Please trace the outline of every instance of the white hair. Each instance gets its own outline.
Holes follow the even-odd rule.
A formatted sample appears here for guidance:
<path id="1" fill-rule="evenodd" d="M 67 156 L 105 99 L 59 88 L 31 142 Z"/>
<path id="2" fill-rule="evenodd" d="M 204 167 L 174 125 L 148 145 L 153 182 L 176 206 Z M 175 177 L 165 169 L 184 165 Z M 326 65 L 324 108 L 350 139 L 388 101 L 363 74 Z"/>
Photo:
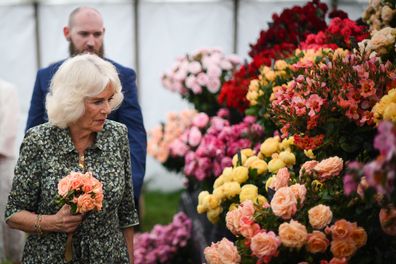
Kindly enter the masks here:
<path id="1" fill-rule="evenodd" d="M 48 118 L 50 123 L 61 128 L 65 128 L 71 123 L 77 120 L 83 115 L 85 110 L 84 101 L 86 98 L 96 96 L 102 92 L 109 84 L 114 90 L 113 98 L 110 102 L 110 106 L 112 110 L 116 109 L 122 102 L 123 98 L 121 83 L 115 66 L 109 62 L 93 54 L 81 54 L 68 59 L 61 65 L 51 80 L 50 91 L 47 95 L 46 100 L 46 107 L 48 114 Z"/>

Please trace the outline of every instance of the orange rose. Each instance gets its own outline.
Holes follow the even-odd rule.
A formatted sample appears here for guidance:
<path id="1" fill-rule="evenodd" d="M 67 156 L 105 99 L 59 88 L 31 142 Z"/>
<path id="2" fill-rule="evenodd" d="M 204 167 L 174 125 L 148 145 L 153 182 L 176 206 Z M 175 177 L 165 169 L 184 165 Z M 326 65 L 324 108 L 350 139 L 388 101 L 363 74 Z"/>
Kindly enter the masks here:
<path id="1" fill-rule="evenodd" d="M 309 221 L 312 227 L 316 229 L 321 229 L 327 226 L 331 222 L 332 218 L 332 212 L 329 207 L 321 204 L 318 205 L 310 209 L 308 212 Z"/>
<path id="2" fill-rule="evenodd" d="M 289 219 L 296 213 L 297 209 L 297 202 L 296 198 L 293 193 L 289 187 L 283 187 L 276 191 L 273 198 L 271 201 L 271 208 L 274 214 L 286 220 Z"/>
<path id="3" fill-rule="evenodd" d="M 332 241 L 331 243 L 331 247 L 330 249 L 334 256 L 338 258 L 344 258 L 344 257 L 348 259 L 356 252 L 357 248 L 355 244 L 352 239 L 348 238 L 346 239 L 337 239 Z"/>
<path id="4" fill-rule="evenodd" d="M 308 235 L 306 246 L 307 251 L 311 253 L 316 253 L 325 252 L 327 248 L 329 245 L 329 241 L 324 233 L 319 231 L 313 231 L 313 233 L 309 234 Z"/>
<path id="5" fill-rule="evenodd" d="M 91 196 L 91 194 L 81 194 L 77 199 L 77 213 L 84 213 L 94 209 L 95 207 L 94 201 Z"/>
<path id="6" fill-rule="evenodd" d="M 308 234 L 305 226 L 301 224 L 297 221 L 291 220 L 290 223 L 282 223 L 279 227 L 279 236 L 281 241 L 284 246 L 288 247 L 297 248 L 301 248 L 306 243 Z"/>
<path id="7" fill-rule="evenodd" d="M 344 219 L 343 219 L 336 221 L 334 225 L 330 228 L 331 230 L 333 240 L 337 240 L 344 239 L 348 238 L 352 230 L 352 224 Z"/>
<path id="8" fill-rule="evenodd" d="M 350 236 L 355 243 L 358 248 L 359 248 L 365 245 L 367 241 L 367 234 L 365 230 L 361 227 L 356 227 L 352 229 Z"/>

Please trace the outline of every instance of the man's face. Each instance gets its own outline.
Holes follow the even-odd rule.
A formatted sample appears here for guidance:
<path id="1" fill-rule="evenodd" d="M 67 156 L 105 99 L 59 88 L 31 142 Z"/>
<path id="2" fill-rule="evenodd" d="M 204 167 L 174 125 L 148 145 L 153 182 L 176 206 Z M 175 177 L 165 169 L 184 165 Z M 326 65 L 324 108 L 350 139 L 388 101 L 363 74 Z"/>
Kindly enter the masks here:
<path id="1" fill-rule="evenodd" d="M 66 38 L 69 42 L 69 52 L 71 56 L 87 52 L 96 54 L 101 57 L 105 56 L 104 55 L 104 49 L 103 44 L 104 34 L 105 30 L 103 26 L 103 22 L 101 16 L 93 10 L 83 9 L 75 15 L 73 20 L 70 26 L 64 28 L 64 34 Z"/>

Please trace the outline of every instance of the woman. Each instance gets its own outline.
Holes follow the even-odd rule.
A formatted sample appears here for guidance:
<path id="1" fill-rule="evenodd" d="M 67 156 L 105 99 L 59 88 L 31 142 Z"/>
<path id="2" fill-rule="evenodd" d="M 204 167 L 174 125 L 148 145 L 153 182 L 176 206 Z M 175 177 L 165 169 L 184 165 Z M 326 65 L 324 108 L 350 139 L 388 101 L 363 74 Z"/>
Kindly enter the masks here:
<path id="1" fill-rule="evenodd" d="M 49 122 L 35 127 L 27 131 L 20 150 L 20 154 L 15 171 L 15 176 L 5 214 L 7 224 L 12 227 L 29 233 L 24 250 L 23 263 L 65 263 L 65 247 L 68 234 L 72 234 L 73 255 L 71 263 L 133 263 L 133 226 L 139 223 L 133 200 L 133 193 L 130 176 L 131 170 L 126 126 L 106 119 L 109 113 L 121 104 L 123 98 L 120 81 L 113 65 L 95 55 L 85 53 L 66 60 L 53 77 L 46 107 L 48 112 Z M 60 208 L 54 201 L 57 195 L 57 183 L 72 171 L 90 171 L 103 185 L 104 198 L 102 211 L 90 212 L 83 215 L 72 215 L 68 204 Z"/>

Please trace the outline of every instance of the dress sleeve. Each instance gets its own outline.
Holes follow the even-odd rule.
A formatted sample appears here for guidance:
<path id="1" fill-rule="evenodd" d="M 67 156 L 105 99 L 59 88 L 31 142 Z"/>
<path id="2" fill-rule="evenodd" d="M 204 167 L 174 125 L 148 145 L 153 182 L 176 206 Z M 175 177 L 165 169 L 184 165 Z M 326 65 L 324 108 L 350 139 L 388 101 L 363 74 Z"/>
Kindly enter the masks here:
<path id="1" fill-rule="evenodd" d="M 122 148 L 122 156 L 124 160 L 124 168 L 125 186 L 122 200 L 120 205 L 118 209 L 118 214 L 121 228 L 125 228 L 137 225 L 139 222 L 138 216 L 133 197 L 133 189 L 132 182 L 130 178 L 131 172 L 131 166 L 129 146 L 128 141 L 127 130 L 126 127 L 122 136 L 120 147 Z"/>
<path id="2" fill-rule="evenodd" d="M 40 192 L 40 182 L 39 178 L 41 174 L 41 164 L 40 151 L 37 144 L 37 137 L 28 131 L 21 145 L 19 156 L 15 170 L 11 191 L 8 198 L 8 202 L 6 206 L 5 215 L 5 219 L 6 221 L 14 214 L 20 211 L 25 210 L 32 212 L 37 212 Z"/>

